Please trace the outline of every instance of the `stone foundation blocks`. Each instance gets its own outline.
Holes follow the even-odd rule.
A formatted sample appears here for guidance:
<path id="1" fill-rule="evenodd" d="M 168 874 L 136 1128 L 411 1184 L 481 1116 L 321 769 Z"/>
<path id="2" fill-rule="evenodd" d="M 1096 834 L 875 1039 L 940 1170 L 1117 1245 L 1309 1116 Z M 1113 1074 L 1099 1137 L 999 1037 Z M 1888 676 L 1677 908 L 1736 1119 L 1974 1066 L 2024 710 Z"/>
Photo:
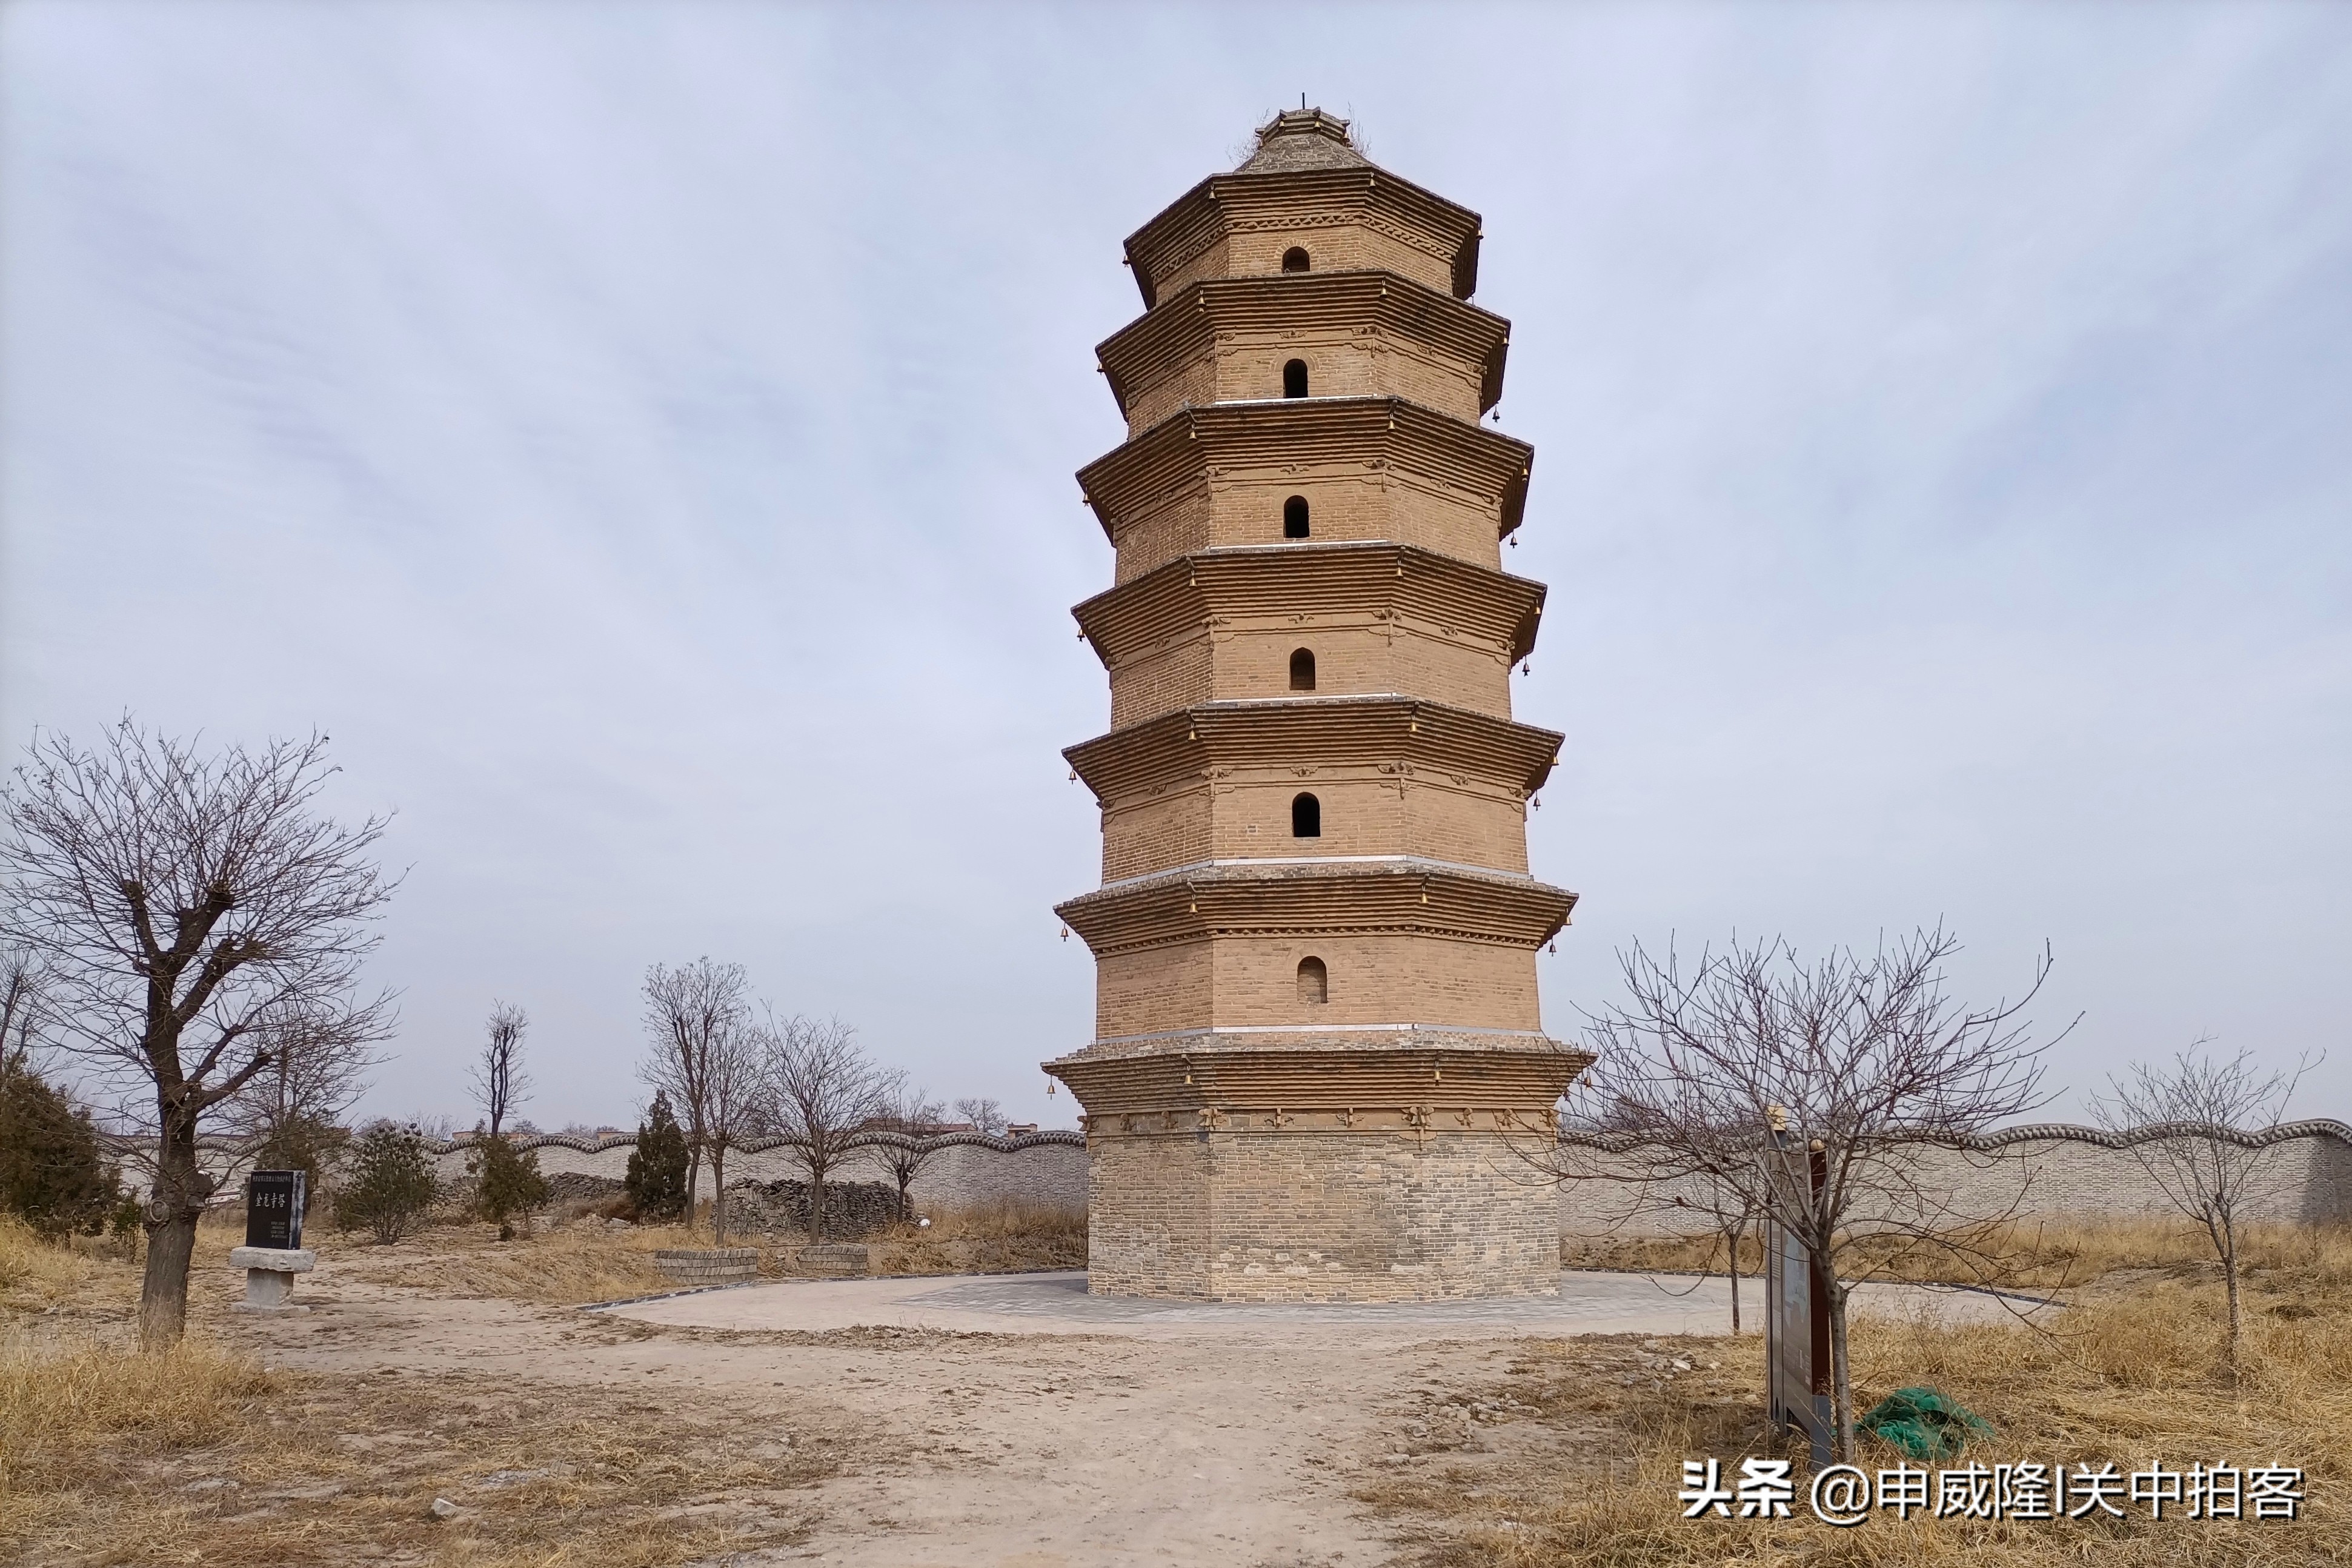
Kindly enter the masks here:
<path id="1" fill-rule="evenodd" d="M 313 1270 L 317 1256 L 314 1250 L 240 1247 L 230 1249 L 229 1263 L 232 1268 L 244 1268 L 247 1272 L 246 1299 L 234 1305 L 236 1310 L 249 1311 L 306 1310 L 290 1301 L 297 1275 Z"/>
<path id="2" fill-rule="evenodd" d="M 740 1283 L 758 1278 L 759 1251 L 755 1248 L 719 1248 L 715 1249 L 658 1249 L 653 1254 L 656 1268 L 670 1280 L 682 1285 L 701 1286 Z"/>

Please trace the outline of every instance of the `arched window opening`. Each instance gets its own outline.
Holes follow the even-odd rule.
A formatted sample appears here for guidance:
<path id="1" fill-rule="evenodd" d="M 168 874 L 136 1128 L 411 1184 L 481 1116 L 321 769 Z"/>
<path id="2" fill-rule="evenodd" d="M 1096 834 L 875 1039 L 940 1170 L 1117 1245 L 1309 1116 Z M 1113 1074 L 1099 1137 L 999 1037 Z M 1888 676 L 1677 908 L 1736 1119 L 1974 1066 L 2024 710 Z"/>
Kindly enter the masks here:
<path id="1" fill-rule="evenodd" d="M 1293 247 L 1285 251 L 1281 262 L 1282 270 L 1286 273 L 1303 273 L 1310 270 L 1310 258 L 1307 251 L 1304 247 Z"/>
<path id="2" fill-rule="evenodd" d="M 1317 689 L 1316 660 L 1312 650 L 1303 647 L 1294 651 L 1289 658 L 1289 686 L 1293 691 L 1313 691 Z"/>
<path id="3" fill-rule="evenodd" d="M 1295 797 L 1292 803 L 1292 833 L 1295 837 L 1313 838 L 1321 837 L 1320 805 L 1318 797 L 1311 794 L 1302 793 Z"/>
<path id="4" fill-rule="evenodd" d="M 1286 539 L 1305 539 L 1309 537 L 1309 504 L 1303 496 L 1293 496 L 1285 502 L 1283 511 L 1283 536 Z"/>
<path id="5" fill-rule="evenodd" d="M 1308 396 L 1308 374 L 1307 363 L 1302 360 L 1294 359 L 1286 363 L 1283 370 L 1284 394 L 1285 398 L 1303 398 Z"/>
<path id="6" fill-rule="evenodd" d="M 1302 960 L 1297 966 L 1297 987 L 1299 1002 L 1316 1006 L 1328 1002 L 1328 978 L 1327 966 L 1320 958 L 1309 956 Z"/>

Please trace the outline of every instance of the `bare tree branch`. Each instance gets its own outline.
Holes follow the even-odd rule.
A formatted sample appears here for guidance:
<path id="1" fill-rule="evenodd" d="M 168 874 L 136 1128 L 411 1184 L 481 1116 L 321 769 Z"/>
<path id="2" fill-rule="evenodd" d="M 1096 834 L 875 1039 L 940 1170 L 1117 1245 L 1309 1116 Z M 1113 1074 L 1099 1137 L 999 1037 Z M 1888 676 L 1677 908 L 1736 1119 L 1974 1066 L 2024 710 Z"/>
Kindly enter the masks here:
<path id="1" fill-rule="evenodd" d="M 998 1101 L 992 1098 L 968 1097 L 956 1100 L 951 1110 L 959 1120 L 971 1122 L 979 1132 L 993 1135 L 1003 1136 L 1009 1124 L 1008 1118 Z"/>
<path id="2" fill-rule="evenodd" d="M 36 1046 L 46 1037 L 47 998 L 38 958 L 28 949 L 12 940 L 0 945 L 0 1068 L 17 1058 L 30 1066 Z"/>
<path id="3" fill-rule="evenodd" d="M 274 1140 L 297 1122 L 307 1121 L 323 1128 L 337 1123 L 365 1089 L 365 1074 L 384 1060 L 373 1048 L 388 1037 L 392 1018 L 383 999 L 362 1003 L 346 996 L 299 1000 L 271 1010 L 254 1028 L 268 1067 L 257 1076 L 253 1089 L 223 1109 L 230 1129 L 247 1137 Z"/>

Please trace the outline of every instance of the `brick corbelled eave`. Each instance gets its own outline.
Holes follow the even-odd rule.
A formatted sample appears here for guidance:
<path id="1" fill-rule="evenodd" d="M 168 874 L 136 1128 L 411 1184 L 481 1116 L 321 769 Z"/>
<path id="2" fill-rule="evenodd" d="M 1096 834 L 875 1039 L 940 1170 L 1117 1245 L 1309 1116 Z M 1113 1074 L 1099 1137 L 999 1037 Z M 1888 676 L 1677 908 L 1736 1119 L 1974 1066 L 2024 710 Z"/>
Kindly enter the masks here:
<path id="1" fill-rule="evenodd" d="M 1534 456 L 1529 445 L 1394 395 L 1282 399 L 1213 404 L 1181 410 L 1077 472 L 1083 493 L 1113 545 L 1118 544 L 1121 516 L 1157 501 L 1187 483 L 1205 481 L 1213 470 L 1237 467 L 1349 462 L 1399 469 L 1465 494 L 1496 510 L 1498 536 L 1507 536 L 1521 524 Z"/>
<path id="2" fill-rule="evenodd" d="M 1547 591 L 1543 584 L 1415 546 L 1382 541 L 1342 541 L 1234 546 L 1183 556 L 1076 605 L 1071 613 L 1108 668 L 1136 651 L 1203 626 L 1211 616 L 1382 609 L 1402 610 L 1504 646 L 1511 661 L 1526 658 L 1533 647 Z"/>
<path id="3" fill-rule="evenodd" d="M 1513 1110 L 1530 1132 L 1549 1140 L 1557 1098 L 1593 1057 L 1546 1038 L 1482 1039 L 1469 1031 L 1415 1030 L 1402 1035 L 1335 1030 L 1285 1037 L 1277 1043 L 1198 1042 L 1135 1052 L 1094 1047 L 1044 1064 L 1045 1070 L 1067 1084 L 1092 1116 L 1197 1110 L 1302 1112 L 1338 1108 L 1365 1112 L 1391 1110 Z"/>
<path id="4" fill-rule="evenodd" d="M 1195 282 L 1164 299 L 1150 312 L 1097 346 L 1097 361 L 1122 414 L 1128 411 L 1129 389 L 1158 374 L 1165 374 L 1207 350 L 1219 332 L 1372 324 L 1482 367 L 1482 415 L 1501 396 L 1510 328 L 1507 321 L 1395 272 L 1363 269 L 1211 279 Z"/>
<path id="5" fill-rule="evenodd" d="M 1129 237 L 1123 250 L 1147 310 L 1158 303 L 1158 279 L 1169 276 L 1226 234 L 1252 224 L 1271 211 L 1287 217 L 1319 206 L 1332 213 L 1377 214 L 1384 229 L 1449 266 L 1454 296 L 1466 300 L 1475 293 L 1482 223 L 1478 214 L 1369 163 L 1348 169 L 1217 174 L 1205 178 Z"/>
<path id="6" fill-rule="evenodd" d="M 1210 863 L 1118 882 L 1056 906 L 1055 913 L 1099 956 L 1223 936 L 1390 934 L 1432 935 L 1532 948 L 1549 941 L 1569 921 L 1577 895 L 1531 878 L 1415 858 Z"/>
<path id="7" fill-rule="evenodd" d="M 1479 776 L 1526 795 L 1542 787 L 1565 739 L 1560 733 L 1452 706 L 1395 694 L 1225 700 L 1193 705 L 1065 749 L 1064 756 L 1102 804 L 1197 777 L 1213 766 L 1324 766 L 1373 761 L 1392 761 Z"/>

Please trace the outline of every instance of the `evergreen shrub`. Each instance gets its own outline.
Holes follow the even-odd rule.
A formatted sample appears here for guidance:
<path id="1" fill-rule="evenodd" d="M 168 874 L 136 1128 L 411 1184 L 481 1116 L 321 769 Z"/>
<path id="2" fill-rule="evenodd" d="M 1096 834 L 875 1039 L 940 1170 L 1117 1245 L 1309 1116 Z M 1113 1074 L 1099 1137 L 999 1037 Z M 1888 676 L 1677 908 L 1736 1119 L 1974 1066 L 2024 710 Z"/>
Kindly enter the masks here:
<path id="1" fill-rule="evenodd" d="M 438 1184 L 421 1131 L 383 1121 L 364 1131 L 355 1142 L 345 1178 L 335 1198 L 335 1221 L 341 1230 L 369 1229 L 381 1245 L 395 1244 L 419 1223 L 436 1197 Z"/>

